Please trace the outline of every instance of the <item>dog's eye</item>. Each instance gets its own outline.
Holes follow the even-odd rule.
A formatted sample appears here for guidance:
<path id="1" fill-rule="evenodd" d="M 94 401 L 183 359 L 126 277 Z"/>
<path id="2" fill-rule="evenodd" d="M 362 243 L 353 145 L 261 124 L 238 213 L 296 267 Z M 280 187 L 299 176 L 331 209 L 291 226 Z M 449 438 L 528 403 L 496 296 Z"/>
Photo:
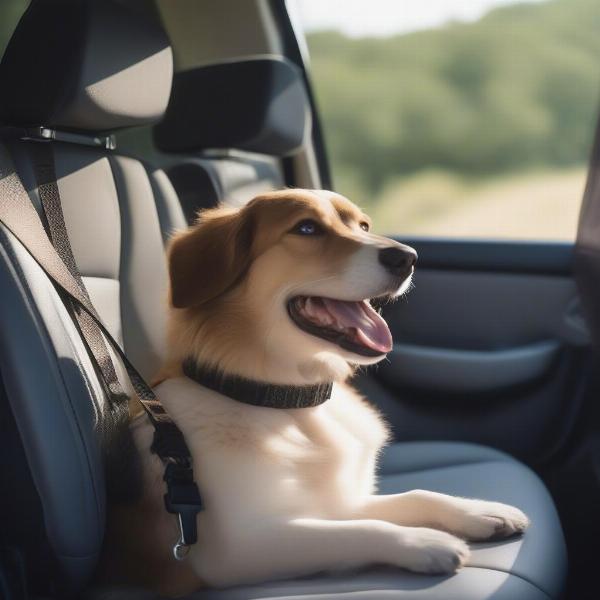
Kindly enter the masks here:
<path id="1" fill-rule="evenodd" d="M 360 228 L 364 230 L 365 231 L 369 231 L 370 227 L 368 222 L 364 221 L 359 224 Z"/>
<path id="2" fill-rule="evenodd" d="M 290 232 L 291 233 L 299 235 L 310 236 L 318 235 L 323 233 L 323 230 L 319 224 L 313 220 L 308 219 L 301 221 L 294 226 Z"/>

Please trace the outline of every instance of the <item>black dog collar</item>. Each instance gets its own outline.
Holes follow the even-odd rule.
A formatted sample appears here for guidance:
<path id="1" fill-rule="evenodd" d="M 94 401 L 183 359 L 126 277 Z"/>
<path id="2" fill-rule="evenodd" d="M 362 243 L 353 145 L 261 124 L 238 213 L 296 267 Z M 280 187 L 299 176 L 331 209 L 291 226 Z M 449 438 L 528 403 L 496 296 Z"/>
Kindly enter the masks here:
<path id="1" fill-rule="evenodd" d="M 287 409 L 313 407 L 321 404 L 330 398 L 333 384 L 329 383 L 301 386 L 288 386 L 265 383 L 233 375 L 227 375 L 214 369 L 201 366 L 195 360 L 188 358 L 182 363 L 183 372 L 187 377 L 212 390 L 240 402 L 257 406 Z"/>

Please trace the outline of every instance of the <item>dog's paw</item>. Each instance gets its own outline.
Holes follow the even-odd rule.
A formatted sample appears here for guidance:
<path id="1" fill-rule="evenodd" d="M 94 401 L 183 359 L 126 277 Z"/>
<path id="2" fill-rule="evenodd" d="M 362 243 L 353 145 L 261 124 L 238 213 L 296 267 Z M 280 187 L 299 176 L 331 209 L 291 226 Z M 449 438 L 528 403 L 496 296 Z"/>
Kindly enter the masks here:
<path id="1" fill-rule="evenodd" d="M 425 528 L 411 528 L 402 537 L 400 550 L 397 565 L 409 570 L 421 573 L 439 574 L 452 573 L 463 567 L 470 555 L 470 551 L 466 543 L 461 539 L 442 531 Z"/>
<path id="2" fill-rule="evenodd" d="M 502 539 L 524 532 L 530 523 L 528 517 L 520 510 L 512 506 L 501 503 L 466 499 L 460 499 L 460 504 L 448 529 L 459 536 L 472 541 L 480 541 Z"/>

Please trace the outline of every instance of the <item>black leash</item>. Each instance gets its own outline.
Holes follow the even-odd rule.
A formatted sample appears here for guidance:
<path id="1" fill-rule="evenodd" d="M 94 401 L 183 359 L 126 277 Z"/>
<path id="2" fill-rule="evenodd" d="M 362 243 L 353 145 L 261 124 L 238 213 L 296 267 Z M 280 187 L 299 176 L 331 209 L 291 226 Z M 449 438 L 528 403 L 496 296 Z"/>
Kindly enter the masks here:
<path id="1" fill-rule="evenodd" d="M 333 387 L 333 383 L 326 383 L 302 386 L 278 385 L 256 381 L 233 375 L 227 375 L 217 370 L 199 365 L 194 359 L 189 358 L 183 362 L 183 372 L 187 377 L 212 390 L 240 402 L 257 406 L 284 409 L 294 409 L 318 406 L 330 398 Z"/>
<path id="2" fill-rule="evenodd" d="M 110 401 L 121 402 L 127 397 L 119 382 L 105 343 L 106 339 L 124 364 L 133 387 L 155 431 L 151 450 L 156 453 L 165 465 L 164 479 L 166 483 L 165 505 L 168 512 L 178 515 L 180 538 L 173 548 L 174 557 L 180 561 L 186 556 L 190 546 L 197 541 L 196 517 L 203 505 L 193 475 L 192 458 L 182 433 L 166 412 L 156 395 L 131 363 L 105 326 L 93 307 L 75 263 L 64 222 L 56 178 L 52 148 L 48 142 L 40 142 L 40 149 L 35 151 L 36 174 L 41 181 L 40 196 L 48 222 L 53 244 L 47 235 L 42 222 L 16 172 L 11 158 L 5 146 L 0 144 L 0 221 L 23 245 L 53 283 L 63 298 L 67 297 L 74 306 L 76 315 L 85 313 L 86 317 L 77 316 L 77 320 L 87 344 L 108 389 Z"/>

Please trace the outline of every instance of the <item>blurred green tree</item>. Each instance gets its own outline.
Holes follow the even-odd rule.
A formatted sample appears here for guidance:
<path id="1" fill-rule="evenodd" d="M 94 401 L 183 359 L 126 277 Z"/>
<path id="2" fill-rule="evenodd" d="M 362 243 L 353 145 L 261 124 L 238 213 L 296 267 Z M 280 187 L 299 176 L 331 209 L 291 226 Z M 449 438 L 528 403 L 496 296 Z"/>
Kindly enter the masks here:
<path id="1" fill-rule="evenodd" d="M 336 31 L 319 32 L 308 35 L 312 75 L 325 128 L 326 140 L 339 190 L 353 196 L 355 190 L 372 198 L 380 192 L 391 179 L 429 169 L 445 169 L 466 176 L 479 177 L 535 168 L 577 165 L 585 163 L 593 135 L 600 85 L 600 35 L 600 3 L 596 0 L 553 0 L 537 4 L 523 3 L 495 9 L 473 24 L 450 23 L 443 28 L 384 38 L 348 38 Z"/>
<path id="2" fill-rule="evenodd" d="M 29 3 L 29 0 L 0 0 L 0 56 L 2 55 L 17 23 Z"/>

